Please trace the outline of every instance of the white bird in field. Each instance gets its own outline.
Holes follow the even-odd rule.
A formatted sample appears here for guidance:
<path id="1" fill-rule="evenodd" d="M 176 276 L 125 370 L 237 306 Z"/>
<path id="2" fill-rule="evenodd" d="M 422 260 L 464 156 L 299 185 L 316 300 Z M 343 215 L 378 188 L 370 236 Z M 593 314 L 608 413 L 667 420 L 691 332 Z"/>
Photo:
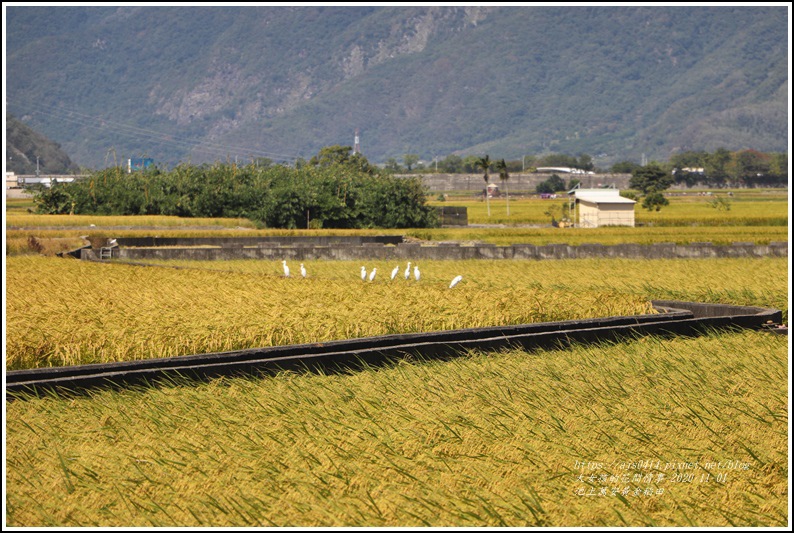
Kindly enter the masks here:
<path id="1" fill-rule="evenodd" d="M 367 273 L 365 268 L 363 265 L 361 268 L 361 277 L 362 281 L 366 281 L 367 277 Z"/>
<path id="2" fill-rule="evenodd" d="M 392 280 L 395 278 L 399 271 L 399 265 L 392 270 L 391 277 L 390 279 Z"/>
<path id="3" fill-rule="evenodd" d="M 115 246 L 117 243 L 117 239 L 113 238 L 115 239 L 111 239 L 108 244 L 111 246 Z"/>
<path id="4" fill-rule="evenodd" d="M 290 277 L 290 270 L 285 259 L 284 261 L 283 259 L 282 263 L 285 277 Z"/>
<path id="5" fill-rule="evenodd" d="M 375 267 L 374 266 L 370 274 L 369 275 L 369 280 L 370 282 L 373 281 L 376 275 L 376 271 L 378 269 Z"/>
<path id="6" fill-rule="evenodd" d="M 414 266 L 414 276 L 416 281 L 419 281 L 420 279 L 420 272 L 418 266 Z"/>
<path id="7" fill-rule="evenodd" d="M 449 287 L 450 289 L 454 287 L 456 285 L 462 280 L 463 276 L 459 275 L 452 280 L 450 285 Z"/>
<path id="8" fill-rule="evenodd" d="M 408 262 L 407 267 L 404 274 L 405 275 L 405 279 L 408 280 L 410 277 L 410 270 L 411 262 Z"/>
<path id="9" fill-rule="evenodd" d="M 307 271 L 303 264 L 301 262 L 300 267 L 300 271 L 303 278 L 306 278 L 307 274 Z"/>

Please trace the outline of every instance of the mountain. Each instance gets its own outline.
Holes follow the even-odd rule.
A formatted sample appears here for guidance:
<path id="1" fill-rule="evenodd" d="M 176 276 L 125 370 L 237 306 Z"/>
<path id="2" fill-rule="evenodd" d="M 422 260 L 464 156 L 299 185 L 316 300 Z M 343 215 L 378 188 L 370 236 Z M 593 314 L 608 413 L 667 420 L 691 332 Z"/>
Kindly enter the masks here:
<path id="1" fill-rule="evenodd" d="M 593 155 L 596 165 L 643 158 L 665 160 L 678 151 L 727 149 L 788 150 L 788 6 L 723 6 L 432 7 L 412 6 L 78 7 L 6 6 L 7 109 L 31 126 L 59 142 L 82 166 L 103 167 L 117 159 L 146 156 L 167 164 L 267 157 L 277 161 L 312 157 L 323 145 L 351 145 L 358 128 L 362 153 L 375 163 L 413 153 L 425 158 L 472 154 L 511 159 L 551 152 Z"/>
<path id="2" fill-rule="evenodd" d="M 61 149 L 60 145 L 36 132 L 13 116 L 8 114 L 6 122 L 6 170 L 19 174 L 35 174 L 37 167 L 41 174 L 71 174 L 79 172 L 79 167 L 71 161 L 68 155 Z"/>

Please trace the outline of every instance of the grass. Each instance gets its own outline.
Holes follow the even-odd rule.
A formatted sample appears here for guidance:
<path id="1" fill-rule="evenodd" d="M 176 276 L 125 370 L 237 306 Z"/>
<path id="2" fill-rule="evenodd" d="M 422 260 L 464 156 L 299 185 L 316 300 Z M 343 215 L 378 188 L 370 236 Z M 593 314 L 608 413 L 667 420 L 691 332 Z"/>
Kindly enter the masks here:
<path id="1" fill-rule="evenodd" d="M 709 526 L 784 526 L 787 522 L 787 338 L 766 333 L 744 332 L 695 338 L 642 338 L 635 341 L 539 352 L 476 353 L 445 363 L 404 364 L 342 376 L 285 374 L 261 380 L 225 379 L 199 385 L 177 384 L 156 388 L 97 393 L 67 401 L 51 396 L 7 403 L 7 522 L 9 526 L 111 527 L 115 526 L 442 527 Z M 660 464 L 644 469 L 639 460 Z"/>

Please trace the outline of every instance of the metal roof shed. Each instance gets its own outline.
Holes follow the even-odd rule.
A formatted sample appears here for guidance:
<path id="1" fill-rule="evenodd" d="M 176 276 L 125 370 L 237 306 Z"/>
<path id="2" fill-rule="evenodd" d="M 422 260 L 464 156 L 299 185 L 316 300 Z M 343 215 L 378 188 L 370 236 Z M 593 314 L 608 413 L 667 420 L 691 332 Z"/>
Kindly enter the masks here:
<path id="1" fill-rule="evenodd" d="M 634 200 L 620 196 L 618 189 L 572 189 L 568 194 L 573 196 L 578 209 L 578 227 L 629 226 L 634 227 Z"/>

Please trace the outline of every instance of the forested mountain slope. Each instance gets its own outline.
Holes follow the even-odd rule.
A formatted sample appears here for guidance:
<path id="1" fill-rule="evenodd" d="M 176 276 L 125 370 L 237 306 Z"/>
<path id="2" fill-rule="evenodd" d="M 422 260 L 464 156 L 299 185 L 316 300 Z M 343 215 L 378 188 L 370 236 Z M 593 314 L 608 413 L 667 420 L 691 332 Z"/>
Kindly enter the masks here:
<path id="1" fill-rule="evenodd" d="M 591 153 L 600 165 L 623 159 L 666 159 L 678 150 L 753 149 L 786 152 L 788 145 L 788 11 L 787 7 L 305 7 L 56 7 L 8 6 L 6 13 L 7 110 L 57 142 L 82 166 L 102 167 L 114 158 L 146 156 L 168 164 L 263 157 L 279 160 L 308 159 L 324 145 L 352 145 L 354 131 L 359 128 L 362 152 L 374 163 L 413 152 L 428 160 L 437 155 L 483 153 L 508 158 L 547 152 Z"/>

